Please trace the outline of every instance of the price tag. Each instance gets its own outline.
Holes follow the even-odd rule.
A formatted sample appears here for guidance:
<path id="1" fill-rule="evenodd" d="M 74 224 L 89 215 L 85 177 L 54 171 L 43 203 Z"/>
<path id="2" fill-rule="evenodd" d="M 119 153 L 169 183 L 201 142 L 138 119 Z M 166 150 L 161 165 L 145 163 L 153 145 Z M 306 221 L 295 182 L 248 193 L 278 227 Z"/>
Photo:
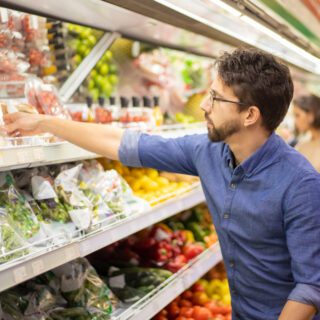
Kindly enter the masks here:
<path id="1" fill-rule="evenodd" d="M 65 248 L 65 256 L 67 261 L 70 261 L 75 259 L 79 257 L 80 255 L 79 250 L 74 246 L 69 247 Z"/>
<path id="2" fill-rule="evenodd" d="M 22 267 L 15 268 L 13 271 L 13 276 L 16 284 L 24 282 L 28 277 L 26 269 L 23 265 Z"/>
<path id="3" fill-rule="evenodd" d="M 35 148 L 33 151 L 33 156 L 35 161 L 43 161 L 45 160 L 45 156 L 44 153 L 43 148 L 39 147 L 41 148 Z"/>
<path id="4" fill-rule="evenodd" d="M 34 275 L 38 275 L 44 272 L 44 264 L 42 259 L 41 259 L 34 261 L 32 264 L 32 268 Z"/>

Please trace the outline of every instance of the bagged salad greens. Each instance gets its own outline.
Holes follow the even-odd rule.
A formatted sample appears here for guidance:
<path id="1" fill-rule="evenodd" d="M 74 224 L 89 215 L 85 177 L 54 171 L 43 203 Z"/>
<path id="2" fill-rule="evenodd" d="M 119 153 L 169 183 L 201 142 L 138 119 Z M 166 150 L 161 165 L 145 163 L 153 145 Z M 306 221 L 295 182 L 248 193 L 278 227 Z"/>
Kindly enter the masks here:
<path id="1" fill-rule="evenodd" d="M 40 230 L 40 225 L 32 209 L 29 204 L 26 200 L 24 196 L 17 190 L 14 184 L 13 176 L 9 173 L 0 173 L 0 206 L 6 210 L 7 214 L 7 219 L 10 225 L 25 239 L 32 241 L 38 240 L 41 235 L 39 232 Z"/>
<path id="2" fill-rule="evenodd" d="M 0 263 L 4 263 L 24 255 L 28 253 L 28 249 L 24 249 L 11 253 L 11 251 L 25 247 L 26 243 L 15 231 L 7 221 L 7 214 L 5 209 L 0 209 Z"/>
<path id="3" fill-rule="evenodd" d="M 71 168 L 60 172 L 54 181 L 55 189 L 59 198 L 59 199 L 66 209 L 67 209 L 70 216 L 75 225 L 80 229 L 86 229 L 90 226 L 92 217 L 92 205 L 90 201 L 80 189 L 78 185 L 78 178 L 82 165 L 78 165 Z"/>

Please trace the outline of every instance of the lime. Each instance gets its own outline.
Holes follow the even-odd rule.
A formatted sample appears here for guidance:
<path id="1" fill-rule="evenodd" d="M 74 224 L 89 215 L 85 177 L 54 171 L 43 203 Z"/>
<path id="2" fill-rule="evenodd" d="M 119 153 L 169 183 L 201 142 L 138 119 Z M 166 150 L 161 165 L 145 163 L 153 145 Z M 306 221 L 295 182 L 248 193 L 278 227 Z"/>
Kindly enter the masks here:
<path id="1" fill-rule="evenodd" d="M 88 88 L 89 90 L 94 89 L 95 85 L 95 81 L 92 79 L 90 80 L 89 80 L 88 84 Z"/>
<path id="2" fill-rule="evenodd" d="M 90 45 L 93 46 L 95 45 L 97 41 L 95 36 L 93 35 L 88 36 L 88 39 L 87 39 Z"/>
<path id="3" fill-rule="evenodd" d="M 113 55 L 111 51 L 109 50 L 107 50 L 104 54 L 104 56 L 103 56 L 105 60 L 110 61 L 112 59 Z"/>
<path id="4" fill-rule="evenodd" d="M 93 100 L 97 100 L 99 96 L 99 90 L 96 88 L 89 90 L 89 92 L 91 95 L 93 99 Z"/>
<path id="5" fill-rule="evenodd" d="M 110 83 L 113 85 L 116 85 L 118 83 L 119 79 L 117 75 L 113 74 L 111 74 L 108 78 Z"/>
<path id="6" fill-rule="evenodd" d="M 83 45 L 81 42 L 80 44 L 77 48 L 77 53 L 83 57 L 84 56 L 85 56 L 87 49 L 86 45 Z"/>
<path id="7" fill-rule="evenodd" d="M 90 73 L 90 76 L 93 78 L 95 78 L 97 75 L 98 74 L 96 70 L 93 69 Z"/>
<path id="8" fill-rule="evenodd" d="M 109 73 L 113 73 L 111 74 L 117 73 L 117 68 L 115 64 L 109 64 Z"/>
<path id="9" fill-rule="evenodd" d="M 76 54 L 73 58 L 74 63 L 77 65 L 79 65 L 81 63 L 82 59 L 82 57 L 78 54 Z"/>
<path id="10" fill-rule="evenodd" d="M 109 68 L 108 63 L 107 65 L 106 63 L 102 65 L 99 70 L 101 75 L 103 76 L 107 75 L 109 71 Z"/>

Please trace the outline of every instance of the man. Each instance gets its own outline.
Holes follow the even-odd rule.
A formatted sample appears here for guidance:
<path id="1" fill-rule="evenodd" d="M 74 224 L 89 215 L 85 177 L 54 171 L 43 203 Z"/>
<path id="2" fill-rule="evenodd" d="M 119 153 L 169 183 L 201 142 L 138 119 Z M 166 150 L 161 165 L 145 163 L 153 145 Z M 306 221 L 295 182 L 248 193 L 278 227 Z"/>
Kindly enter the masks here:
<path id="1" fill-rule="evenodd" d="M 232 298 L 233 320 L 311 320 L 320 308 L 320 177 L 306 160 L 276 135 L 274 131 L 286 114 L 293 95 L 293 85 L 288 68 L 275 60 L 273 56 L 258 51 L 239 49 L 230 54 L 226 53 L 217 60 L 218 74 L 211 87 L 210 94 L 201 105 L 207 121 L 208 135 L 195 135 L 174 139 L 169 139 L 93 124 L 84 124 L 38 115 L 14 114 L 6 117 L 6 130 L 10 133 L 28 134 L 38 132 L 50 132 L 82 147 L 112 159 L 119 159 L 126 165 L 152 167 L 162 170 L 199 176 L 218 235 L 227 271 Z"/>

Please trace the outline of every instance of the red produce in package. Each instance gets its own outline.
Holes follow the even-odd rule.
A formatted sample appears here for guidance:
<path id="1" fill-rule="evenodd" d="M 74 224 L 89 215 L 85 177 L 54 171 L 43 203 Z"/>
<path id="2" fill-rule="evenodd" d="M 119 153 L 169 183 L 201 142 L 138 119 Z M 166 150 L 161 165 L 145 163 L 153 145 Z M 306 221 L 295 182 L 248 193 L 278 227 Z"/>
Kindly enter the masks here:
<path id="1" fill-rule="evenodd" d="M 28 103 L 36 107 L 39 113 L 44 114 L 55 116 L 62 118 L 69 119 L 71 118 L 69 113 L 67 109 L 63 105 L 60 100 L 57 92 L 54 86 L 48 84 L 44 84 L 39 78 L 33 77 L 28 79 L 25 88 L 25 94 L 28 100 Z"/>

